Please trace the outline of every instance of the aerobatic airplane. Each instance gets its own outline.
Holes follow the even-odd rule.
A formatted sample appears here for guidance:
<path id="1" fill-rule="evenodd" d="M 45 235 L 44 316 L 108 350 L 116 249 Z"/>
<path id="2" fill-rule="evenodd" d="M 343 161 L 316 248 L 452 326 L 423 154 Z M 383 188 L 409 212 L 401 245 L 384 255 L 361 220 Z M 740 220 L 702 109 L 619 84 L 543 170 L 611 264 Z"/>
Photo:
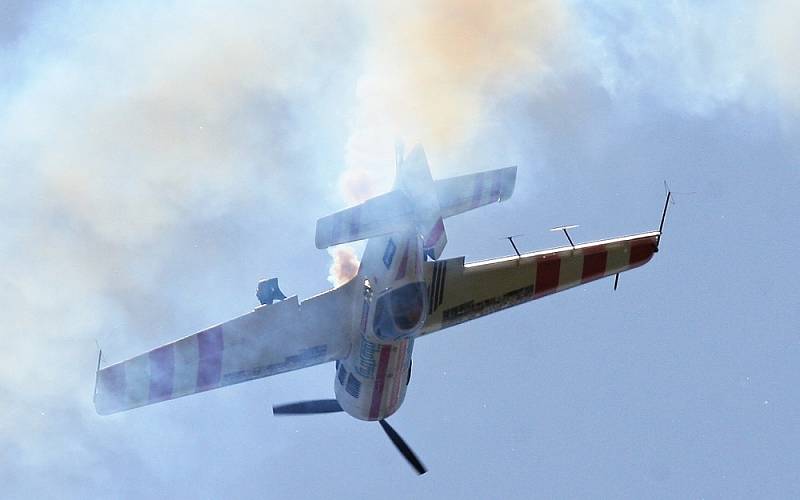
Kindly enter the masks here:
<path id="1" fill-rule="evenodd" d="M 465 264 L 465 257 L 439 259 L 447 241 L 443 219 L 510 197 L 516 182 L 516 166 L 433 181 L 424 151 L 419 145 L 405 157 L 399 149 L 394 190 L 318 220 L 316 231 L 317 249 L 368 238 L 357 275 L 345 284 L 302 301 L 282 294 L 275 278 L 258 282 L 257 297 L 261 305 L 252 312 L 101 369 L 99 359 L 94 400 L 97 412 L 104 415 L 327 362 L 335 361 L 334 398 L 273 406 L 275 415 L 345 412 L 358 419 L 379 422 L 386 433 L 419 474 L 426 472 L 424 466 L 386 420 L 403 402 L 411 375 L 412 353 L 416 338 L 532 300 L 641 266 L 650 260 L 658 250 L 669 194 L 658 231 L 574 245 L 565 227 L 561 228 L 569 240 L 569 247 L 519 254 L 496 259 Z"/>

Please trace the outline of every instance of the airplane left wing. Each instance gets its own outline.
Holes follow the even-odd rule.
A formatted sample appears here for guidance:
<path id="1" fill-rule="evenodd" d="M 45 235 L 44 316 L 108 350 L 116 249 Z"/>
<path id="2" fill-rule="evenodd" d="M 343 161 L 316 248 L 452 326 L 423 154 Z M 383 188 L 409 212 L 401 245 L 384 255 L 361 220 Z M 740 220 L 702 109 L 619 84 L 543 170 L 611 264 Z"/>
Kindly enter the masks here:
<path id="1" fill-rule="evenodd" d="M 618 238 L 486 261 L 464 264 L 464 257 L 425 263 L 425 277 L 428 288 L 428 316 L 421 335 L 436 331 L 585 283 L 626 271 L 642 265 L 649 261 L 657 250 L 660 233 L 656 231 Z"/>
<path id="2" fill-rule="evenodd" d="M 109 414 L 187 395 L 310 366 L 336 359 L 346 347 L 346 341 L 352 315 L 351 286 L 345 285 L 299 303 L 296 296 L 274 304 L 261 306 L 252 312 L 157 348 L 128 360 L 100 369 L 97 374 L 94 403 L 98 414 Z"/>

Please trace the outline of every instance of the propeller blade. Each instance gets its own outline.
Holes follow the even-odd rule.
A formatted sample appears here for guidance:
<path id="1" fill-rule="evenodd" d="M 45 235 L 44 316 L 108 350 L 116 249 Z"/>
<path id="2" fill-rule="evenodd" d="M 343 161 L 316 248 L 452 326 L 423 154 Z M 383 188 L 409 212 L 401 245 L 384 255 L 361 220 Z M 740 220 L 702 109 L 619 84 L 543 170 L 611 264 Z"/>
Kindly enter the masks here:
<path id="1" fill-rule="evenodd" d="M 313 414 L 334 413 L 344 411 L 336 399 L 324 399 L 322 400 L 314 400 L 304 401 L 273 406 L 273 415 L 290 415 Z"/>
<path id="2" fill-rule="evenodd" d="M 379 422 L 381 426 L 390 439 L 406 459 L 414 468 L 418 474 L 422 475 L 428 471 L 411 449 L 394 429 L 382 418 Z"/>

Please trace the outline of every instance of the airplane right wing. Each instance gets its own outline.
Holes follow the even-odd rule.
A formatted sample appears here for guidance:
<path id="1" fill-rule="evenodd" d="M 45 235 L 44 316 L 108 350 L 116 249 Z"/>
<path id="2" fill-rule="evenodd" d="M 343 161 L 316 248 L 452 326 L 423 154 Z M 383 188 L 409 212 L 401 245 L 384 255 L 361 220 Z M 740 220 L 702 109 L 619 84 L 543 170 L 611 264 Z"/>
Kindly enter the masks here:
<path id="1" fill-rule="evenodd" d="M 638 267 L 649 261 L 657 250 L 660 233 L 656 231 L 550 250 L 479 262 L 464 264 L 464 257 L 425 263 L 425 275 L 429 296 L 429 313 L 421 335 L 436 331 L 585 283 Z"/>
<path id="2" fill-rule="evenodd" d="M 260 306 L 252 312 L 167 344 L 135 357 L 100 369 L 97 373 L 94 403 L 98 414 L 109 414 L 242 382 L 302 368 L 337 359 L 347 347 L 347 334 L 352 326 L 352 285 L 348 284 L 298 303 L 296 296 L 274 304 Z"/>

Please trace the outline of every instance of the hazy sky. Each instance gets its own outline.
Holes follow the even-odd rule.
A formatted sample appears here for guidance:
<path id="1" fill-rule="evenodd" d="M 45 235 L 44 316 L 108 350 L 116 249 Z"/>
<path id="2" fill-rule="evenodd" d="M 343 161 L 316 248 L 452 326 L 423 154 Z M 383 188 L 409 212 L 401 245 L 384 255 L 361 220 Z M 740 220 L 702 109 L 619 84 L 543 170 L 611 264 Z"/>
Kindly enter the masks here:
<path id="1" fill-rule="evenodd" d="M 790 0 L 640 3 L 633 1 L 407 1 L 394 4 L 350 1 L 188 2 L 1 0 L 0 9 L 0 311 L 6 320 L 0 360 L 0 497 L 352 498 L 563 498 L 568 497 L 787 498 L 800 496 L 800 393 L 797 389 L 800 361 L 800 272 L 792 257 L 800 243 L 800 8 Z M 97 340 L 111 363 L 253 309 L 257 280 L 278 275 L 284 292 L 305 298 L 329 287 L 330 254 L 314 249 L 315 219 L 390 187 L 397 139 L 424 144 L 436 177 L 518 164 L 517 190 L 510 201 L 448 220 L 446 257 L 488 258 L 512 252 L 501 238 L 512 233 L 525 251 L 563 244 L 547 227 L 577 222 L 572 238 L 585 241 L 657 228 L 665 178 L 677 192 L 659 254 L 646 266 L 621 277 L 619 291 L 607 279 L 432 335 L 416 343 L 413 375 L 404 406 L 390 420 L 431 470 L 417 478 L 375 423 L 362 423 L 343 414 L 278 419 L 271 416 L 271 404 L 333 395 L 333 366 L 324 365 L 106 417 L 97 416 L 91 403 Z"/>

